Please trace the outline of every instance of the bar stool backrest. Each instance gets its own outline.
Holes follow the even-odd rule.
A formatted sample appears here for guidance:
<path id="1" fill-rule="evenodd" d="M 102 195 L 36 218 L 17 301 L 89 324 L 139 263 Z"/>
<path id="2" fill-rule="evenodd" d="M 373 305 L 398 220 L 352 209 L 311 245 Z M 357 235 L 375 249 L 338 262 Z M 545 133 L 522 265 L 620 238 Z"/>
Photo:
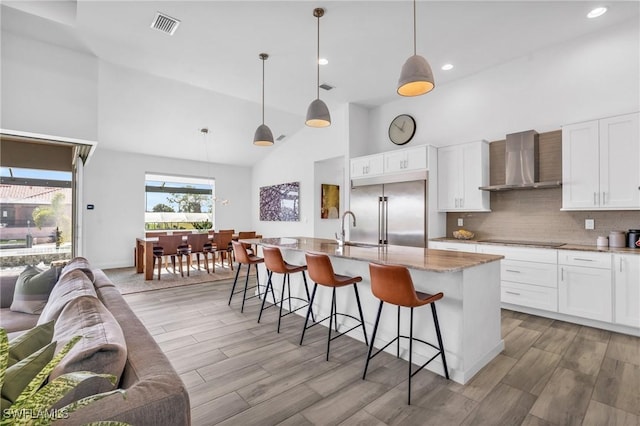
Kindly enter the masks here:
<path id="1" fill-rule="evenodd" d="M 232 243 L 234 254 L 236 261 L 242 264 L 247 264 L 251 263 L 246 249 L 244 245 L 241 243 L 237 241 L 232 241 Z"/>
<path id="2" fill-rule="evenodd" d="M 315 283 L 328 286 L 335 286 L 336 283 L 334 271 L 329 257 L 325 254 L 306 252 L 305 254 L 307 265 L 307 269 L 310 277 Z"/>
<path id="3" fill-rule="evenodd" d="M 262 247 L 265 266 L 271 271 L 277 273 L 283 274 L 288 272 L 281 252 L 278 247 L 266 246 Z"/>
<path id="4" fill-rule="evenodd" d="M 385 302 L 399 306 L 410 307 L 415 307 L 423 305 L 417 296 L 409 270 L 405 267 L 400 265 L 386 265 L 371 263 L 369 264 L 371 283 L 371 289 L 373 294 L 379 299 Z"/>

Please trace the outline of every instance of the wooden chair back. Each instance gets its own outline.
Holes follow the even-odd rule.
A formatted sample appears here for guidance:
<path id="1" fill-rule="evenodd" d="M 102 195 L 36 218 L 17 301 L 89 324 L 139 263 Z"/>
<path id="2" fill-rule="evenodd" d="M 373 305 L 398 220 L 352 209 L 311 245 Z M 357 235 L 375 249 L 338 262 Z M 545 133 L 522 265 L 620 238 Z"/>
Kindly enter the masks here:
<path id="1" fill-rule="evenodd" d="M 200 253 L 204 252 L 205 245 L 210 244 L 209 234 L 197 233 L 199 234 L 191 234 L 187 236 L 187 242 L 191 247 L 193 253 Z"/>
<path id="2" fill-rule="evenodd" d="M 158 237 L 158 242 L 157 246 L 163 248 L 165 252 L 163 252 L 165 256 L 170 255 L 175 255 L 178 251 L 178 247 L 184 244 L 183 236 L 179 235 L 162 235 Z"/>

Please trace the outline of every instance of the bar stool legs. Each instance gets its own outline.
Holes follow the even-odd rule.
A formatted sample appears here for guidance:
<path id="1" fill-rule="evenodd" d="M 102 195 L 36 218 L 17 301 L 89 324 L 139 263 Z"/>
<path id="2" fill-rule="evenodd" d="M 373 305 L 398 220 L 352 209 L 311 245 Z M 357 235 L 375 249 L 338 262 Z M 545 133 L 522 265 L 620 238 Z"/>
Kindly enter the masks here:
<path id="1" fill-rule="evenodd" d="M 255 297 L 261 297 L 258 269 L 257 265 L 264 262 L 264 259 L 247 253 L 246 248 L 240 243 L 233 240 L 232 244 L 235 255 L 238 262 L 238 266 L 228 303 L 230 305 L 234 294 L 242 292 L 243 296 L 241 312 L 243 312 L 245 301 Z M 235 289 L 238 279 L 241 267 L 244 263 L 248 266 L 247 275 L 246 274 L 244 289 L 241 291 L 236 292 Z M 256 273 L 256 285 L 251 287 L 248 286 L 248 282 L 251 269 L 251 265 L 255 265 Z M 258 294 L 247 298 L 247 289 L 257 288 Z"/>
<path id="2" fill-rule="evenodd" d="M 368 345 L 368 341 L 361 305 L 356 284 L 353 283 L 359 315 L 359 319 L 351 315 L 337 312 L 336 305 L 336 287 L 332 287 L 332 292 L 331 311 L 330 315 L 317 321 L 313 320 L 312 324 L 308 326 L 309 318 L 312 314 L 312 306 L 316 293 L 318 285 L 316 282 L 312 292 L 308 311 L 306 317 L 300 341 L 300 345 L 302 345 L 306 330 L 329 319 L 329 323 L 327 341 L 327 347 L 326 360 L 329 360 L 330 347 L 331 341 L 359 327 L 362 327 L 365 341 L 365 344 Z M 348 317 L 358 321 L 358 324 L 343 332 L 338 332 L 338 315 Z M 334 327 L 337 334 L 332 336 L 332 330 Z"/>

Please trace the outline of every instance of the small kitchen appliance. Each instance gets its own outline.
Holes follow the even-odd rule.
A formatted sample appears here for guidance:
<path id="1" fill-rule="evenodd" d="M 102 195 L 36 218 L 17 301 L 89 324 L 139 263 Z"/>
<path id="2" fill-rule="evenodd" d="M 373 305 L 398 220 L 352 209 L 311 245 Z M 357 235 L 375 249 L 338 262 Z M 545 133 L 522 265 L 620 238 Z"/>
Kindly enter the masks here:
<path id="1" fill-rule="evenodd" d="M 636 248 L 640 249 L 640 229 L 630 229 L 627 235 L 627 247 L 632 248 Z"/>

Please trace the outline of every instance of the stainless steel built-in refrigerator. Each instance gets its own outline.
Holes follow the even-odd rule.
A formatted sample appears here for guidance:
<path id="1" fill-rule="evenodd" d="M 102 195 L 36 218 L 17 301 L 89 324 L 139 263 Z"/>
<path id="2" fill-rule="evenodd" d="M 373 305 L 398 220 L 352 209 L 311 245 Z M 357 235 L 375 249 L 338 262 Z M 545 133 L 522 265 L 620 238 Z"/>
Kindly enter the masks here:
<path id="1" fill-rule="evenodd" d="M 356 215 L 356 227 L 350 227 L 350 240 L 356 242 L 421 247 L 427 247 L 427 189 L 426 180 L 414 180 L 416 181 L 357 186 L 353 186 L 351 191 L 350 210 Z"/>

